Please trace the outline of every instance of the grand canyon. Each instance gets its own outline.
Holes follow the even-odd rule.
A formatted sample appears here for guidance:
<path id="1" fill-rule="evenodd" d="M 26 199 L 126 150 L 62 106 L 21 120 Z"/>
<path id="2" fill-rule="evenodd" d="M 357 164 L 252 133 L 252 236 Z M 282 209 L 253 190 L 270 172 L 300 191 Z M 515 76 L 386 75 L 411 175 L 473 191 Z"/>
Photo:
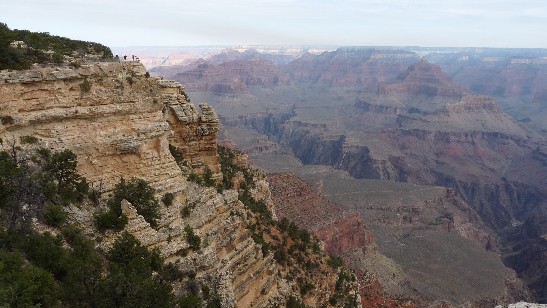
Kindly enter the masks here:
<path id="1" fill-rule="evenodd" d="M 546 50 L 447 48 L 344 48 L 316 53 L 302 51 L 299 55 L 284 51 L 256 50 L 250 47 L 246 49 L 234 49 L 182 66 L 158 65 L 150 70 L 181 82 L 193 99 L 207 101 L 216 109 L 223 124 L 219 137 L 249 155 L 253 163 L 272 174 L 270 179 L 278 179 L 280 173 L 304 179 L 312 189 L 297 188 L 298 193 L 309 192 L 308 202 L 286 201 L 295 197 L 288 188 L 271 191 L 275 200 L 280 199 L 279 211 L 298 224 L 311 229 L 321 238 L 321 224 L 331 224 L 333 213 L 340 211 L 356 213 L 374 240 L 374 245 L 358 243 L 346 248 L 345 261 L 355 269 L 374 273 L 387 285 L 396 285 L 389 292 L 403 296 L 445 300 L 453 304 L 492 300 L 497 296 L 525 296 L 527 287 L 541 302 L 545 301 L 545 215 L 547 195 L 545 128 Z M 321 212 L 304 204 L 324 204 L 314 199 L 316 194 L 339 207 L 312 219 L 315 225 L 309 226 L 307 215 Z M 356 255 L 353 249 L 375 246 L 373 253 Z M 285 178 L 281 184 L 293 183 Z M 354 229 L 351 234 L 363 233 Z"/>
<path id="2" fill-rule="evenodd" d="M 156 307 L 495 307 L 520 302 L 547 303 L 547 49 L 523 49 L 394 47 L 266 46 L 113 49 L 93 43 L 10 29 L 1 23 L 0 126 L 0 304 L 9 306 Z M 138 53 L 138 60 L 115 56 Z"/>

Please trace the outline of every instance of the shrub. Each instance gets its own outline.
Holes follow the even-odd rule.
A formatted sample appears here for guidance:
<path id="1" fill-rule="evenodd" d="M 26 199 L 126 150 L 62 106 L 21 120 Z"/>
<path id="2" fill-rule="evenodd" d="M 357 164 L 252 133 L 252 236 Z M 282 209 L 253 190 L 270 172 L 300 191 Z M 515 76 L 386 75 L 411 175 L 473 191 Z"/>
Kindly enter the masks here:
<path id="1" fill-rule="evenodd" d="M 175 196 L 173 193 L 167 193 L 163 196 L 162 201 L 166 206 L 171 206 L 174 200 Z"/>
<path id="2" fill-rule="evenodd" d="M 150 73 L 148 72 L 145 73 L 145 78 L 149 78 L 150 77 Z"/>
<path id="3" fill-rule="evenodd" d="M 304 296 L 316 287 L 313 284 L 306 280 L 302 277 L 298 277 L 297 279 L 297 283 L 300 289 L 300 293 L 303 297 Z"/>
<path id="4" fill-rule="evenodd" d="M 180 280 L 184 277 L 183 273 L 176 265 L 172 263 L 167 263 L 169 264 L 164 265 L 161 270 L 160 272 L 161 278 L 166 280 L 167 281 L 172 282 Z"/>
<path id="5" fill-rule="evenodd" d="M 197 235 L 195 234 L 193 229 L 189 226 L 187 225 L 184 229 L 186 236 L 186 238 L 189 244 L 192 249 L 197 251 L 198 250 L 201 248 L 201 238 Z"/>
<path id="6" fill-rule="evenodd" d="M 279 264 L 284 265 L 287 261 L 287 255 L 283 247 L 277 247 L 277 248 L 274 253 L 274 258 L 277 262 Z"/>
<path id="7" fill-rule="evenodd" d="M 127 76 L 126 79 L 126 81 L 129 83 L 130 87 L 133 83 L 133 78 L 131 76 Z"/>
<path id="8" fill-rule="evenodd" d="M 61 206 L 57 205 L 50 205 L 45 207 L 44 214 L 44 219 L 46 223 L 47 224 L 51 226 L 58 227 L 62 225 L 65 221 L 67 217 L 67 215 Z"/>
<path id="9" fill-rule="evenodd" d="M 46 162 L 43 169 L 47 176 L 43 180 L 44 187 L 51 187 L 58 194 L 61 201 L 64 204 L 77 201 L 82 201 L 86 196 L 89 190 L 89 186 L 86 180 L 76 172 L 77 160 L 77 155 L 67 149 L 60 152 L 57 152 L 50 156 L 42 150 L 43 153 L 39 153 L 40 155 L 44 155 L 46 159 Z M 51 183 L 51 179 L 55 179 L 55 183 Z"/>
<path id="10" fill-rule="evenodd" d="M 215 182 L 213 178 L 213 174 L 211 170 L 207 167 L 205 167 L 205 169 L 203 177 L 203 184 L 208 187 L 212 187 L 215 186 Z"/>
<path id="11" fill-rule="evenodd" d="M 303 308 L 306 306 L 301 302 L 303 301 L 298 300 L 295 296 L 292 295 L 287 299 L 286 303 L 286 307 L 289 308 Z"/>
<path id="12" fill-rule="evenodd" d="M 203 182 L 203 180 L 201 176 L 197 175 L 197 174 L 192 172 L 192 173 L 189 174 L 187 178 L 189 182 L 190 181 L 198 184 L 202 184 Z"/>
<path id="13" fill-rule="evenodd" d="M 14 118 L 11 116 L 0 116 L 0 123 L 4 125 L 9 125 L 14 124 Z"/>
<path id="14" fill-rule="evenodd" d="M 96 297 L 98 301 L 98 307 L 172 307 L 174 299 L 169 285 L 161 282 L 158 276 L 152 274 L 161 270 L 163 262 L 157 250 L 150 251 L 145 247 L 133 236 L 125 232 L 121 238 L 116 241 L 107 255 L 109 263 L 109 275 L 100 281 L 97 290 Z"/>
<path id="15" fill-rule="evenodd" d="M 121 208 L 120 210 L 120 214 L 117 214 L 115 210 L 110 209 L 106 211 L 101 211 L 94 214 L 95 225 L 99 231 L 104 231 L 110 229 L 117 231 L 122 231 L 128 221 L 128 219 L 125 215 L 121 214 Z"/>
<path id="16" fill-rule="evenodd" d="M 20 140 L 22 144 L 35 144 L 40 140 L 37 137 L 31 136 L 20 136 Z"/>
<path id="17" fill-rule="evenodd" d="M 119 182 L 115 187 L 113 194 L 109 199 L 107 203 L 111 211 L 113 211 L 118 217 L 121 216 L 121 201 L 125 199 L 133 205 L 136 209 L 138 214 L 142 215 L 147 222 L 153 227 L 157 227 L 157 221 L 160 217 L 159 204 L 155 197 L 155 189 L 150 186 L 145 180 L 137 178 L 133 178 L 126 182 L 122 177 Z"/>
<path id="18" fill-rule="evenodd" d="M 241 193 L 239 194 L 238 199 L 248 208 L 253 212 L 258 214 L 263 218 L 269 223 L 272 222 L 272 215 L 267 206 L 265 202 L 261 200 L 257 201 L 253 198 L 247 188 Z"/>
<path id="19" fill-rule="evenodd" d="M 52 275 L 46 271 L 38 267 L 28 264 L 19 254 L 12 252 L 7 252 L 2 249 L 0 252 L 0 264 L 3 264 L 0 268 L 0 291 L 1 289 L 0 300 L 5 307 L 48 307 L 55 306 L 56 288 Z"/>
<path id="20" fill-rule="evenodd" d="M 343 265 L 343 261 L 341 257 L 337 256 L 334 256 L 330 255 L 329 258 L 328 263 L 331 267 L 335 269 L 340 267 Z"/>
<path id="21" fill-rule="evenodd" d="M 10 30 L 5 23 L 0 23 L 0 69 L 28 69 L 34 63 L 49 63 L 53 60 L 58 62 L 62 60 L 62 55 L 76 52 L 81 55 L 87 53 L 102 56 L 104 59 L 113 57 L 110 48 L 100 44 L 84 41 L 73 40 L 63 37 L 51 35 L 46 32 L 39 33 L 26 30 Z M 28 48 L 13 48 L 7 45 L 12 41 L 24 41 Z M 52 50 L 54 53 L 52 57 L 45 51 Z"/>
<path id="22" fill-rule="evenodd" d="M 171 144 L 169 144 L 169 150 L 171 154 L 177 163 L 179 163 L 183 161 L 184 160 L 182 152 L 175 146 Z"/>
<path id="23" fill-rule="evenodd" d="M 189 293 L 182 295 L 178 301 L 178 307 L 183 308 L 196 308 L 203 307 L 202 301 L 200 297 L 192 293 Z"/>
<path id="24" fill-rule="evenodd" d="M 58 53 L 54 53 L 52 56 L 52 59 L 54 63 L 59 64 L 63 63 L 64 61 L 64 56 L 62 54 Z"/>
<path id="25" fill-rule="evenodd" d="M 84 78 L 83 82 L 80 84 L 80 88 L 83 93 L 86 93 L 90 91 L 91 89 L 91 83 L 86 79 L 88 78 Z"/>
<path id="26" fill-rule="evenodd" d="M 22 247 L 27 259 L 35 265 L 47 270 L 53 274 L 58 279 L 63 278 L 67 272 L 67 266 L 66 262 L 67 258 L 67 252 L 62 245 L 61 239 L 46 232 L 47 233 L 41 234 L 35 233 L 31 234 L 25 238 Z"/>

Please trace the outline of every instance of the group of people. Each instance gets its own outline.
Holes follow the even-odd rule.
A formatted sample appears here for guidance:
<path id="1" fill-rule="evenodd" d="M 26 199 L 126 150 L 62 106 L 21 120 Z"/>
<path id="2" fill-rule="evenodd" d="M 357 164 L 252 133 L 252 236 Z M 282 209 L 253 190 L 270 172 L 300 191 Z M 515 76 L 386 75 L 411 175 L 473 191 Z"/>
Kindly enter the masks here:
<path id="1" fill-rule="evenodd" d="M 132 55 L 132 61 L 140 62 L 140 61 L 139 57 L 138 57 L 134 55 Z M 127 61 L 127 57 L 129 56 L 125 55 L 123 57 L 124 62 L 125 61 Z M 115 55 L 115 59 L 119 60 L 120 59 L 118 55 Z"/>

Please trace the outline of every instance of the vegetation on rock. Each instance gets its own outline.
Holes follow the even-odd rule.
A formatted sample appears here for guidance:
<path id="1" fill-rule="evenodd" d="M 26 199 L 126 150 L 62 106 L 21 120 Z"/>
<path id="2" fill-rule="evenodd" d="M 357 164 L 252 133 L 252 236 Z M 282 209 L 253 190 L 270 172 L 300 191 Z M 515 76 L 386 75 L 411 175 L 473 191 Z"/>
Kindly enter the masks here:
<path id="1" fill-rule="evenodd" d="M 127 222 L 127 217 L 123 216 L 121 205 L 122 200 L 126 200 L 134 206 L 138 214 L 142 215 L 145 220 L 153 227 L 157 227 L 158 221 L 160 217 L 159 204 L 155 197 L 155 189 L 148 184 L 145 180 L 137 178 L 133 178 L 127 181 L 122 177 L 119 182 L 115 187 L 114 192 L 107 202 L 108 210 L 96 213 L 95 218 L 97 227 L 101 230 L 112 229 L 121 231 Z"/>
<path id="2" fill-rule="evenodd" d="M 319 241 L 306 230 L 299 227 L 285 218 L 278 221 L 273 219 L 271 211 L 264 200 L 257 200 L 254 196 L 252 191 L 259 176 L 259 173 L 237 162 L 238 153 L 227 148 L 218 146 L 218 150 L 221 160 L 221 169 L 223 173 L 223 182 L 224 188 L 232 188 L 236 178 L 240 175 L 243 182 L 239 183 L 239 199 L 251 213 L 251 221 L 247 226 L 255 243 L 260 244 L 264 257 L 273 252 L 273 258 L 282 270 L 282 276 L 289 281 L 295 282 L 295 287 L 301 297 L 290 296 L 285 303 L 287 307 L 304 307 L 305 299 L 317 296 L 314 292 L 322 282 L 317 281 L 318 276 L 333 271 L 342 272 L 354 279 L 339 279 L 339 287 L 334 289 L 330 297 L 325 299 L 324 305 L 329 305 L 328 299 L 336 298 L 336 304 L 332 306 L 356 307 L 356 295 L 350 292 L 355 282 L 355 276 L 343 267 L 341 263 L 329 261 L 333 258 L 337 261 L 342 259 L 327 256 L 320 247 Z"/>
<path id="3" fill-rule="evenodd" d="M 37 33 L 26 30 L 11 30 L 5 23 L 0 23 L 0 69 L 17 69 L 15 70 L 28 69 L 33 63 L 62 63 L 64 60 L 64 56 L 74 57 L 75 56 L 81 57 L 85 55 L 95 55 L 101 58 L 106 59 L 112 58 L 112 52 L 109 48 L 101 44 L 90 42 L 74 40 L 63 37 L 52 35 L 46 32 Z"/>
<path id="4" fill-rule="evenodd" d="M 86 181 L 75 170 L 77 160 L 75 154 L 67 150 L 53 153 L 42 148 L 31 154 L 14 147 L 13 152 L 0 151 L 0 306 L 25 307 L 53 307 L 203 307 L 205 302 L 216 308 L 219 303 L 218 298 L 209 294 L 208 288 L 202 287 L 210 298 L 205 298 L 193 293 L 182 293 L 179 297 L 173 294 L 171 283 L 182 280 L 184 274 L 172 263 L 165 264 L 157 249 L 150 251 L 133 236 L 124 231 L 107 252 L 95 248 L 95 243 L 76 226 L 68 224 L 64 205 L 53 202 L 57 200 L 68 200 L 65 193 L 72 184 Z M 132 179 L 125 182 L 122 178 L 109 202 L 114 208 L 122 199 L 130 199 L 135 205 L 140 204 L 147 214 L 157 203 L 153 197 L 153 190 L 141 179 Z M 191 228 L 186 228 L 188 240 L 194 249 L 199 249 L 201 240 Z M 39 233 L 33 228 L 34 223 L 49 224 L 55 233 Z M 81 202 L 91 202 L 83 193 Z"/>

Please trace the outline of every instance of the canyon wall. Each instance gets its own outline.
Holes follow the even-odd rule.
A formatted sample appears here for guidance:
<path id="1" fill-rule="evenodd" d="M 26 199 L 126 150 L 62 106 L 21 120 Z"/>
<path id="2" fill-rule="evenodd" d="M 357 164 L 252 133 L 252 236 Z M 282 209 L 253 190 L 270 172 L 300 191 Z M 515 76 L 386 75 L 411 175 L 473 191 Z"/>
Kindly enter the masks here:
<path id="1" fill-rule="evenodd" d="M 365 251 L 375 251 L 375 246 L 373 236 L 366 228 L 358 213 L 347 211 L 320 196 L 305 182 L 293 174 L 287 173 L 283 174 L 271 174 L 267 176 L 272 194 L 272 199 L 276 214 L 281 218 L 285 217 L 299 226 L 311 231 L 325 244 L 325 250 L 333 255 L 340 255 L 351 249 L 361 249 Z"/>
<path id="2" fill-rule="evenodd" d="M 222 192 L 189 182 L 169 150 L 169 145 L 176 146 L 182 153 L 183 158 L 194 172 L 204 173 L 206 168 L 212 171 L 214 178 L 221 178 L 219 157 L 217 153 L 216 137 L 219 126 L 218 118 L 213 110 L 205 104 L 200 104 L 201 112 L 189 101 L 181 85 L 176 82 L 149 77 L 142 65 L 134 62 L 83 63 L 79 68 L 60 66 L 37 66 L 27 71 L 0 71 L 0 132 L 2 150 L 48 148 L 54 151 L 69 149 L 78 155 L 78 170 L 105 199 L 121 178 L 141 177 L 155 188 L 157 200 L 169 192 L 176 197 L 171 205 L 161 203 L 159 225 L 155 230 L 139 215 L 131 204 L 124 202 L 121 209 L 130 221 L 124 229 L 150 248 L 158 248 L 166 261 L 172 263 L 184 273 L 194 273 L 196 281 L 208 286 L 219 298 L 223 307 L 267 307 L 284 305 L 290 296 L 301 297 L 296 291 L 295 283 L 282 278 L 282 269 L 274 259 L 272 254 L 266 255 L 247 227 L 254 222 L 251 213 L 238 199 L 238 192 L 230 189 Z M 96 205 L 87 203 L 78 206 L 72 205 L 68 208 L 70 220 L 78 225 L 104 249 L 108 250 L 120 233 L 109 231 L 101 233 L 94 228 L 93 213 L 98 209 Z M 333 291 L 337 273 L 331 271 L 308 295 L 307 301 L 328 302 L 329 292 Z M 191 249 L 184 228 L 189 226 L 201 239 L 202 249 Z M 187 287 L 183 282 L 175 286 L 175 292 L 186 292 Z M 26 142 L 28 137 L 36 137 L 36 141 Z"/>

